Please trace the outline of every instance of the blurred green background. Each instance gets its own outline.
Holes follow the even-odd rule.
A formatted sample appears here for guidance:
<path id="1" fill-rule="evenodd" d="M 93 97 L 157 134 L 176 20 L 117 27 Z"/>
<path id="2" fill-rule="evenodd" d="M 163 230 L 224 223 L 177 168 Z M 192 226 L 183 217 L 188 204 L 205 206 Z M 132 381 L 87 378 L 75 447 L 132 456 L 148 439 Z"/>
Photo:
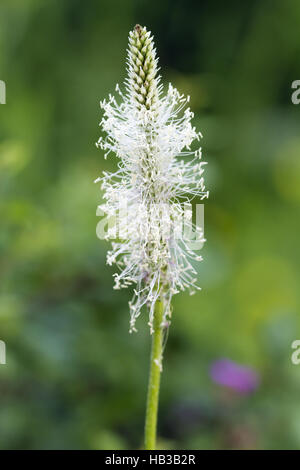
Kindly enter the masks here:
<path id="1" fill-rule="evenodd" d="M 128 31 L 139 21 L 154 33 L 164 83 L 170 81 L 182 92 L 190 94 L 195 126 L 205 135 L 202 143 L 210 198 L 205 204 L 205 246 L 198 276 L 203 290 L 195 296 L 180 294 L 174 300 L 174 314 L 164 360 L 159 418 L 159 447 L 169 449 L 300 448 L 300 366 L 291 365 L 292 341 L 300 338 L 299 303 L 300 260 L 299 240 L 300 176 L 300 107 L 291 103 L 291 82 L 300 78 L 300 2 L 296 0 L 216 1 L 158 1 L 0 0 L 0 79 L 7 83 L 7 104 L 0 106 L 0 278 L 0 338 L 7 344 L 7 365 L 0 365 L 0 448 L 5 449 L 128 449 L 141 448 L 150 345 L 146 314 L 138 320 L 138 334 L 128 335 L 130 291 L 113 291 L 112 269 L 104 264 L 109 244 L 96 238 L 96 207 L 102 195 L 93 181 L 104 169 L 116 169 L 117 160 L 112 157 L 104 162 L 103 153 L 94 146 L 100 134 L 101 111 L 98 103 L 125 78 L 125 61 Z M 223 356 L 254 369 L 260 376 L 260 386 L 254 393 L 241 395 L 212 383 L 209 373 L 211 364 Z"/>

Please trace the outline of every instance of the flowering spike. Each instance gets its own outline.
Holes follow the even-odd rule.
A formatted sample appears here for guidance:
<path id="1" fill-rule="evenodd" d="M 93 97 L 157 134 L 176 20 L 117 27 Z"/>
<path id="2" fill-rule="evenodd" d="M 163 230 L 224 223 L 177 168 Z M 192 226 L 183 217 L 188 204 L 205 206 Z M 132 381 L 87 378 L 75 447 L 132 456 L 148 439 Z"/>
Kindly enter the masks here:
<path id="1" fill-rule="evenodd" d="M 139 110 L 143 106 L 149 109 L 154 107 L 158 99 L 158 95 L 157 64 L 157 60 L 152 37 L 145 27 L 142 28 L 140 25 L 136 25 L 133 31 L 130 31 L 129 36 L 128 63 L 128 70 L 127 91 L 132 100 L 136 105 Z"/>
<path id="2" fill-rule="evenodd" d="M 105 158 L 111 151 L 120 159 L 118 172 L 112 174 L 104 173 L 101 179 L 105 202 L 101 207 L 104 213 L 117 220 L 117 226 L 110 227 L 105 238 L 116 237 L 116 228 L 118 228 L 118 241 L 112 242 L 112 250 L 108 252 L 107 259 L 108 264 L 115 263 L 121 272 L 115 275 L 115 289 L 135 285 L 133 298 L 129 304 L 131 313 L 130 331 L 135 331 L 135 322 L 145 304 L 148 308 L 150 331 L 153 331 L 154 308 L 157 300 L 162 298 L 164 305 L 164 322 L 168 322 L 166 317 L 171 315 L 171 299 L 174 294 L 187 288 L 193 291 L 198 288 L 195 284 L 195 270 L 191 262 L 202 259 L 191 250 L 182 231 L 182 220 L 187 228 L 196 232 L 197 241 L 204 242 L 202 229 L 193 224 L 190 209 L 186 211 L 186 204 L 196 195 L 202 199 L 208 196 L 202 175 L 205 162 L 201 162 L 201 149 L 190 151 L 190 144 L 202 137 L 191 124 L 192 112 L 186 107 L 189 97 L 185 98 L 170 83 L 166 94 L 162 96 L 162 87 L 158 73 L 158 65 L 152 35 L 143 27 L 137 25 L 129 34 L 127 66 L 128 76 L 125 81 L 126 94 L 123 94 L 117 85 L 116 90 L 120 96 L 120 103 L 112 96 L 100 103 L 104 111 L 104 115 L 100 124 L 107 136 L 98 140 L 97 146 L 105 151 Z M 183 197 L 185 203 L 180 203 Z"/>

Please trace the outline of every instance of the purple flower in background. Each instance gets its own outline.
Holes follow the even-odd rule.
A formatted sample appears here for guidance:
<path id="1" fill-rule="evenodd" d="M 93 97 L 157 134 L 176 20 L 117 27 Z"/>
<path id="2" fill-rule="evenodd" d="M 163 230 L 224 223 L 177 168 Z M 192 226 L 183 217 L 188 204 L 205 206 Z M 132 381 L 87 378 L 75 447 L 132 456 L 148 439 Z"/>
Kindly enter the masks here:
<path id="1" fill-rule="evenodd" d="M 218 384 L 224 386 L 228 387 L 234 390 L 239 393 L 243 394 L 247 394 L 252 392 L 256 390 L 259 385 L 259 376 L 257 372 L 250 368 L 236 363 L 228 359 L 223 358 L 218 360 L 213 363 L 210 369 L 210 375 L 213 381 Z"/>

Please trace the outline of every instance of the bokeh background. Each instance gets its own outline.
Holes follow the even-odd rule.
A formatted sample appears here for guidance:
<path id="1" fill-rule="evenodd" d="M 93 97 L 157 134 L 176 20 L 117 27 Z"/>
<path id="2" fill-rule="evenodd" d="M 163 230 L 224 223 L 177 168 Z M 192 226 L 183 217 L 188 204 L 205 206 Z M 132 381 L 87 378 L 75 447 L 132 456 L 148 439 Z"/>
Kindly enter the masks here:
<path id="1" fill-rule="evenodd" d="M 205 204 L 205 246 L 198 276 L 203 290 L 195 296 L 179 294 L 174 302 L 174 313 L 164 360 L 159 417 L 159 447 L 167 449 L 300 449 L 300 367 L 291 363 L 291 342 L 300 338 L 299 303 L 300 260 L 299 240 L 300 176 L 300 107 L 291 103 L 291 82 L 300 78 L 300 4 L 298 0 L 199 1 L 50 0 L 0 0 L 0 79 L 7 83 L 7 104 L 0 106 L 0 281 L 0 338 L 7 344 L 7 365 L 0 365 L 0 448 L 5 449 L 134 449 L 142 446 L 150 341 L 145 313 L 138 323 L 138 334 L 128 335 L 130 291 L 113 291 L 112 269 L 104 264 L 108 244 L 96 238 L 96 207 L 102 195 L 93 181 L 104 170 L 117 168 L 114 156 L 104 161 L 102 152 L 94 147 L 100 133 L 98 125 L 102 115 L 98 103 L 125 78 L 125 62 L 128 31 L 138 22 L 154 32 L 164 83 L 170 82 L 191 97 L 195 125 L 205 135 L 202 143 L 210 198 Z M 259 378 L 258 387 L 244 392 L 217 384 L 210 374 L 212 364 L 224 357 L 253 370 Z"/>

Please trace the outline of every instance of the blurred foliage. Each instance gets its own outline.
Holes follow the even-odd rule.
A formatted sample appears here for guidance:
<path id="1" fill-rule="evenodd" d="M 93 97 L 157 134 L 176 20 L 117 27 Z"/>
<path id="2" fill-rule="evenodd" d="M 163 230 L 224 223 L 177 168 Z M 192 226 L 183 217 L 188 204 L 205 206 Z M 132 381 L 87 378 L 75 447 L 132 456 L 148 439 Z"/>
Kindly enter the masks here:
<path id="1" fill-rule="evenodd" d="M 0 7 L 0 79 L 7 83 L 7 104 L 0 107 L 0 251 L 0 337 L 7 345 L 7 366 L 0 366 L 0 445 L 2 449 L 115 449 L 140 448 L 142 439 L 150 341 L 145 316 L 138 321 L 139 334 L 128 335 L 130 291 L 112 291 L 112 269 L 105 265 L 106 243 L 96 239 L 96 207 L 100 199 L 99 186 L 92 183 L 102 170 L 117 167 L 114 158 L 104 161 L 102 153 L 93 146 L 99 135 L 100 108 L 97 103 L 124 79 L 127 33 L 137 21 L 154 32 L 164 83 L 171 82 L 190 97 L 197 127 L 202 131 L 204 160 L 208 161 L 206 179 L 211 195 L 205 206 L 205 244 L 199 276 L 203 291 L 194 296 L 178 295 L 174 303 L 174 315 L 166 351 L 162 383 L 159 432 L 161 448 L 300 448 L 300 367 L 290 364 L 291 342 L 300 336 L 299 307 L 300 258 L 299 242 L 300 168 L 300 108 L 291 103 L 291 81 L 300 78 L 300 3 L 296 0 L 228 1 L 156 1 L 2 0 Z M 224 356 L 258 370 L 262 385 L 253 395 L 240 397 L 220 389 L 210 381 L 208 371 L 212 361 Z"/>

